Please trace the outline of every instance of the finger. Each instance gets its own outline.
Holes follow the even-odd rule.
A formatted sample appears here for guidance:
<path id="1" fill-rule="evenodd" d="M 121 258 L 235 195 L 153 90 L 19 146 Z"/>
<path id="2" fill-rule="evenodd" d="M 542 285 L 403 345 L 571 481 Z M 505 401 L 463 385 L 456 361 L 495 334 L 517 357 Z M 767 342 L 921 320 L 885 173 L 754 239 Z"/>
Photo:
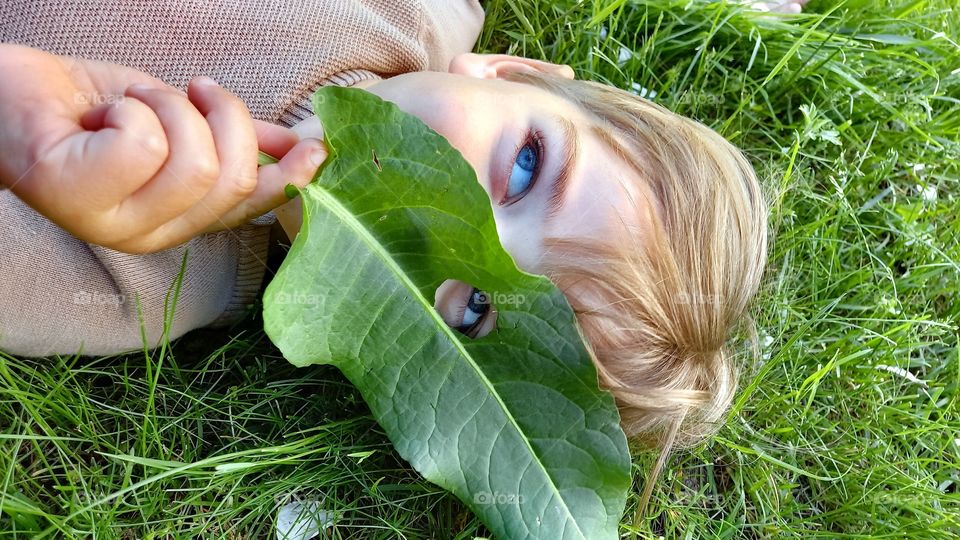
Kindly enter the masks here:
<path id="1" fill-rule="evenodd" d="M 315 172 L 327 155 L 326 148 L 320 140 L 307 139 L 295 146 L 280 162 L 260 168 L 260 178 L 254 194 L 204 231 L 196 231 L 193 224 L 188 220 L 179 218 L 165 224 L 150 235 L 122 245 L 116 249 L 133 253 L 149 253 L 181 244 L 200 233 L 210 233 L 241 225 L 253 218 L 261 215 L 287 201 L 284 189 L 289 182 L 303 188 L 312 179 Z"/>
<path id="2" fill-rule="evenodd" d="M 216 184 L 220 176 L 220 166 L 215 143 L 209 125 L 193 104 L 182 93 L 171 90 L 150 88 L 134 85 L 127 90 L 127 94 L 147 104 L 155 113 L 163 127 L 169 146 L 169 156 L 162 168 L 154 178 L 124 202 L 119 212 L 130 220 L 145 214 L 150 214 L 158 221 L 167 222 L 186 212 L 206 196 Z"/>
<path id="3" fill-rule="evenodd" d="M 167 158 L 169 150 L 162 125 L 152 109 L 142 102 L 133 98 L 120 100 L 105 107 L 97 113 L 99 126 L 96 132 L 81 131 L 65 139 L 39 158 L 31 173 L 38 181 L 24 183 L 25 190 L 19 193 L 29 204 L 35 192 L 54 205 L 65 222 L 74 219 L 68 215 L 71 208 L 85 215 L 95 215 L 96 211 L 116 208 L 123 200 L 140 189 L 160 170 Z M 94 229 L 98 224 L 90 222 L 64 228 Z"/>
<path id="4" fill-rule="evenodd" d="M 225 214 L 254 192 L 257 187 L 257 143 L 255 130 L 248 110 L 241 100 L 205 76 L 192 80 L 188 90 L 189 98 L 206 120 L 213 137 L 219 162 L 220 176 L 215 186 L 191 208 L 175 219 L 176 225 L 172 229 L 176 235 L 199 233 L 216 222 Z"/>
<path id="5" fill-rule="evenodd" d="M 78 85 L 89 88 L 95 88 L 100 95 L 123 95 L 129 86 L 136 84 L 158 89 L 170 89 L 169 85 L 158 79 L 139 70 L 107 62 L 65 56 L 57 57 L 63 69 L 75 79 Z"/>
<path id="6" fill-rule="evenodd" d="M 264 152 L 278 159 L 282 157 L 299 142 L 300 138 L 293 130 L 285 127 L 257 120 L 254 120 L 254 127 L 256 134 L 259 150 Z"/>
<path id="7" fill-rule="evenodd" d="M 90 151 L 97 156 L 102 156 L 102 161 L 107 163 L 95 164 L 98 159 L 92 156 L 90 170 L 103 177 L 93 191 L 101 200 L 97 206 L 102 208 L 113 207 L 140 189 L 161 170 L 169 157 L 170 149 L 162 123 L 153 110 L 145 103 L 134 98 L 123 98 L 108 108 L 102 118 L 102 126 L 91 140 Z M 89 189 L 93 186 L 83 185 L 82 189 Z"/>
<path id="8" fill-rule="evenodd" d="M 113 103 L 108 103 L 95 106 L 94 108 L 90 109 L 83 113 L 80 119 L 80 125 L 84 130 L 91 131 L 97 131 L 104 128 L 104 122 L 106 115 L 112 107 Z"/>
<path id="9" fill-rule="evenodd" d="M 259 179 L 256 190 L 246 199 L 224 216 L 218 225 L 204 232 L 213 232 L 222 228 L 235 227 L 276 208 L 289 200 L 285 192 L 286 185 L 291 184 L 303 188 L 312 181 L 318 169 L 328 155 L 326 147 L 319 139 L 304 139 L 292 149 L 277 163 L 260 167 L 259 172 Z"/>

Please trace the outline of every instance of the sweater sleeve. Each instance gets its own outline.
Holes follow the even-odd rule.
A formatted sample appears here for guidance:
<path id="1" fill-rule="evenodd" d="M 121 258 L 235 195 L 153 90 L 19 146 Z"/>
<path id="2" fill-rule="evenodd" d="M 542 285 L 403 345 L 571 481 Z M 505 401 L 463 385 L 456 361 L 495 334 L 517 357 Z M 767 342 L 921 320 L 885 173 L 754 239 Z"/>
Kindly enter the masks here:
<path id="1" fill-rule="evenodd" d="M 255 299 L 262 277 L 270 227 L 255 225 L 198 237 L 179 247 L 150 255 L 131 255 L 80 242 L 29 207 L 9 191 L 0 191 L 0 269 L 0 351 L 25 356 L 46 356 L 54 354 L 104 355 L 156 346 L 165 336 L 172 340 L 186 332 L 241 312 Z"/>
<path id="2" fill-rule="evenodd" d="M 453 55 L 471 50 L 479 34 L 484 14 L 477 0 L 196 0 L 152 0 L 143 3 L 126 0 L 3 0 L 0 4 L 0 41 L 40 48 L 51 53 L 113 63 L 144 71 L 175 87 L 184 88 L 192 77 L 206 74 L 237 95 L 246 103 L 254 118 L 279 123 L 282 116 L 319 85 L 339 84 L 332 80 L 339 76 L 354 80 L 372 75 L 384 77 L 415 71 L 446 70 Z"/>
<path id="3" fill-rule="evenodd" d="M 284 107 L 278 120 L 281 124 L 292 126 L 312 116 L 311 97 L 318 88 L 329 85 L 351 86 L 362 81 L 375 80 L 407 72 L 424 71 L 446 71 L 455 55 L 472 51 L 482 29 L 484 18 L 484 12 L 478 0 L 418 0 L 415 6 L 402 7 L 405 2 L 393 2 L 377 1 L 367 2 L 365 8 L 356 15 L 365 19 L 368 25 L 376 21 L 395 21 L 389 25 L 378 22 L 379 34 L 369 41 L 377 43 L 387 36 L 400 46 L 386 47 L 379 55 L 380 61 L 373 62 L 368 59 L 355 62 L 345 69 L 328 76 L 321 72 L 304 77 L 306 84 L 295 87 L 290 100 Z M 416 17 L 398 17 L 393 13 L 399 9 L 408 13 L 418 13 Z M 345 44 L 347 48 L 356 46 L 356 42 Z M 385 64 L 382 59 L 390 59 Z"/>
<path id="4" fill-rule="evenodd" d="M 168 0 L 133 2 L 126 0 L 6 0 L 0 3 L 0 40 L 39 48 L 53 53 L 109 62 L 138 69 L 181 89 L 196 75 L 209 75 L 243 99 L 256 119 L 292 125 L 311 115 L 309 99 L 316 87 L 327 85 L 349 86 L 364 80 L 429 69 L 445 70 L 454 55 L 471 50 L 482 26 L 483 12 L 477 0 Z M 125 254 L 79 241 L 20 201 L 12 192 L 0 189 L 0 350 L 24 356 L 67 354 L 107 355 L 156 345 L 165 338 L 174 339 L 192 329 L 235 321 L 256 300 L 265 273 L 271 214 L 235 230 L 200 236 L 177 248 L 149 255 Z"/>

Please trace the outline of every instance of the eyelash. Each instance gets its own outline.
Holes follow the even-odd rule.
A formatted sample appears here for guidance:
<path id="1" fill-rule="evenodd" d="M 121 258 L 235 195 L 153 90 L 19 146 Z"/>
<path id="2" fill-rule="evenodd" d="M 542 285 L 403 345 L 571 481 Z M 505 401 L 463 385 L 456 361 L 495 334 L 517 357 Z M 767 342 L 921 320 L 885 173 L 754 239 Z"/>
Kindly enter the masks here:
<path id="1" fill-rule="evenodd" d="M 505 200 L 500 203 L 500 206 L 507 207 L 524 198 L 534 187 L 538 182 L 545 155 L 544 135 L 538 130 L 531 129 L 520 144 L 515 150 L 513 159 L 511 162 L 511 171 L 512 169 L 512 164 L 516 162 L 522 149 L 528 144 L 532 145 L 536 154 L 537 162 L 536 166 L 533 172 L 531 183 L 526 191 L 510 200 Z M 508 170 L 508 179 L 510 173 Z"/>

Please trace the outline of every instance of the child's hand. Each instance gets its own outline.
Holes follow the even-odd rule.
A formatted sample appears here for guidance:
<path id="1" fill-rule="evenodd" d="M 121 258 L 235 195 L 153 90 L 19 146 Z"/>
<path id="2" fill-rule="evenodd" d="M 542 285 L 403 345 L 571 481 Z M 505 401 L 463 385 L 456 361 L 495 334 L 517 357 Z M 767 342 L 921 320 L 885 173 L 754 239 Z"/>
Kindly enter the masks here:
<path id="1" fill-rule="evenodd" d="M 285 202 L 284 187 L 289 183 L 305 187 L 328 154 L 320 140 L 299 140 L 291 130 L 253 120 L 243 102 L 208 79 L 193 79 L 186 95 L 139 71 L 114 65 L 60 57 L 25 47 L 0 44 L 0 183 L 57 225 L 84 241 L 127 252 L 150 252 L 173 247 L 199 234 L 239 225 Z M 276 164 L 257 168 L 258 148 L 282 159 Z"/>

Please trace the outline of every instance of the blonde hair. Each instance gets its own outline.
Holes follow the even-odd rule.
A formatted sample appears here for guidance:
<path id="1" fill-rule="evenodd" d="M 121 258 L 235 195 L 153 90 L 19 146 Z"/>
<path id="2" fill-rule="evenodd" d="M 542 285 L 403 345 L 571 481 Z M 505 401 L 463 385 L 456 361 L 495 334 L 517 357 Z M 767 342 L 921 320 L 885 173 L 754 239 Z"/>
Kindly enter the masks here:
<path id="1" fill-rule="evenodd" d="M 659 470 L 671 446 L 692 446 L 717 429 L 730 405 L 737 383 L 737 372 L 728 339 L 738 323 L 747 318 L 748 305 L 760 286 L 767 251 L 767 208 L 753 168 L 740 151 L 711 128 L 630 93 L 590 81 L 574 81 L 537 73 L 512 74 L 509 79 L 543 88 L 574 103 L 596 121 L 591 130 L 637 172 L 630 182 L 646 182 L 654 201 L 634 201 L 638 211 L 650 215 L 651 230 L 631 231 L 625 227 L 615 240 L 598 245 L 595 240 L 547 238 L 543 270 L 567 296 L 594 357 L 601 384 L 615 395 L 625 432 L 637 443 L 664 447 L 655 469 Z"/>

